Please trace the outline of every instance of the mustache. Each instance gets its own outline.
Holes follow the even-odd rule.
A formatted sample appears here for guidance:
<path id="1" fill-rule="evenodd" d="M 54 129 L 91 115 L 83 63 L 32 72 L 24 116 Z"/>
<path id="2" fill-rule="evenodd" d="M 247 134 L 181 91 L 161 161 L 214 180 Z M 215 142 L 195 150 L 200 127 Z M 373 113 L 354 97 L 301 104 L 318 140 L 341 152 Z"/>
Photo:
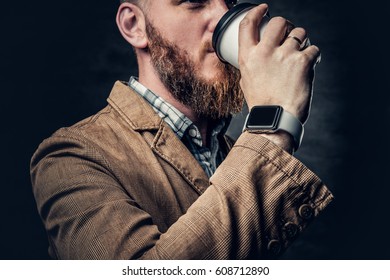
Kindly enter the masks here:
<path id="1" fill-rule="evenodd" d="M 212 44 L 212 41 L 205 41 L 202 46 L 203 49 L 208 51 L 212 50 L 210 51 L 215 51 Z"/>
<path id="2" fill-rule="evenodd" d="M 204 57 L 206 54 L 214 52 L 215 54 L 215 50 L 214 49 L 211 41 L 206 41 L 202 43 L 200 50 L 200 57 Z"/>

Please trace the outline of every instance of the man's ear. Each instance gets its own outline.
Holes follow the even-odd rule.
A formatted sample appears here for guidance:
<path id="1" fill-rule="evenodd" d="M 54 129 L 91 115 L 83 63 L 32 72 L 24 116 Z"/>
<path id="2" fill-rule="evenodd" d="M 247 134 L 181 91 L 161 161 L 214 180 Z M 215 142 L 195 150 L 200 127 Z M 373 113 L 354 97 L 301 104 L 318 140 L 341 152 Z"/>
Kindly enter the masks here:
<path id="1" fill-rule="evenodd" d="M 131 3 L 126 2 L 122 3 L 118 9 L 116 20 L 117 25 L 123 37 L 134 47 L 139 49 L 143 49 L 147 47 L 148 43 L 148 39 L 146 35 L 146 30 L 145 17 L 143 12 L 140 8 L 135 5 Z"/>

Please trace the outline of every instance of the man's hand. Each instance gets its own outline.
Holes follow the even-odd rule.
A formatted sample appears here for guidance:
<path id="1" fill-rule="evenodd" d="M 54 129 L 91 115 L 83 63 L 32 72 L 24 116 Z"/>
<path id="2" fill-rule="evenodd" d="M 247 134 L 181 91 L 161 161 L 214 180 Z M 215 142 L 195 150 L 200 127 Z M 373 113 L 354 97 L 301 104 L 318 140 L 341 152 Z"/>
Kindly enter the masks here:
<path id="1" fill-rule="evenodd" d="M 259 43 L 258 27 L 268 8 L 266 3 L 252 9 L 241 22 L 239 34 L 239 60 L 241 75 L 242 77 L 240 83 L 249 109 L 256 105 L 280 105 L 287 111 L 293 114 L 304 124 L 308 118 L 311 104 L 312 88 L 314 77 L 314 68 L 320 57 L 320 53 L 319 48 L 313 45 L 301 50 L 301 46 L 305 44 L 306 36 L 306 31 L 302 28 L 291 28 L 291 24 L 286 19 L 279 17 L 272 18 L 266 27 L 263 35 Z"/>

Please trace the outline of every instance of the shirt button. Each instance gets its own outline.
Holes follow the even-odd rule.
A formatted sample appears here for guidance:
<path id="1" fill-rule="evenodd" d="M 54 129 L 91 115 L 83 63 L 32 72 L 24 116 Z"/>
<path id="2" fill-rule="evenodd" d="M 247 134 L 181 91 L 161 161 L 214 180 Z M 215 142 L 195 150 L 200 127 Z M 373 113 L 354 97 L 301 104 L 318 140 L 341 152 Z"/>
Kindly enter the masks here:
<path id="1" fill-rule="evenodd" d="M 271 255 L 276 256 L 280 253 L 281 249 L 281 243 L 277 240 L 273 239 L 275 240 L 271 240 L 268 244 L 267 248 Z"/>
<path id="2" fill-rule="evenodd" d="M 196 137 L 197 133 L 196 129 L 192 128 L 189 130 L 189 135 L 192 137 Z"/>
<path id="3" fill-rule="evenodd" d="M 287 239 L 291 239 L 295 238 L 299 231 L 298 225 L 294 224 L 295 223 L 287 222 L 284 227 L 284 231 L 285 231 Z"/>
<path id="4" fill-rule="evenodd" d="M 307 204 L 304 204 L 299 208 L 298 213 L 303 219 L 308 220 L 313 216 L 313 212 L 314 212 L 311 206 Z"/>

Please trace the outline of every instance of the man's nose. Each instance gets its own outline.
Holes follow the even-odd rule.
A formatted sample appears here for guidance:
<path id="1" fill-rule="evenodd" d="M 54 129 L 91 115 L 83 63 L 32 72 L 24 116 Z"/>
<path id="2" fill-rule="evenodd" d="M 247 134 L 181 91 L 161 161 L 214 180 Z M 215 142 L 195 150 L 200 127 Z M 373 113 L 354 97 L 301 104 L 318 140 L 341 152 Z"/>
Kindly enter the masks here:
<path id="1" fill-rule="evenodd" d="M 211 16 L 209 27 L 208 26 L 209 31 L 213 33 L 219 21 L 222 17 L 228 10 L 228 8 L 225 0 L 217 0 L 213 2 L 215 3 L 213 6 L 210 12 L 210 18 Z"/>

